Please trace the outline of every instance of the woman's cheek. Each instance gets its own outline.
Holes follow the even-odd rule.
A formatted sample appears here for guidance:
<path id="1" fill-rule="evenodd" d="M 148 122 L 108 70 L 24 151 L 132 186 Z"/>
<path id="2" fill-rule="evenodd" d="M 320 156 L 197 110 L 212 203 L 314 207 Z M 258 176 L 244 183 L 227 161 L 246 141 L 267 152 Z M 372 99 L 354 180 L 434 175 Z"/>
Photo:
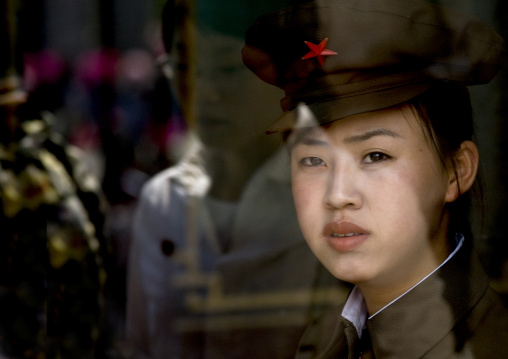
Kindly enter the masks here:
<path id="1" fill-rule="evenodd" d="M 292 188 L 296 211 L 299 212 L 308 207 L 309 204 L 311 204 L 312 193 L 312 189 L 304 183 L 307 183 L 298 179 L 293 179 Z"/>
<path id="2" fill-rule="evenodd" d="M 300 226 L 303 232 L 305 232 L 312 227 L 317 224 L 316 220 L 319 215 L 319 206 L 323 203 L 322 196 L 320 192 L 324 189 L 323 185 L 318 182 L 303 178 L 294 178 L 292 184 L 293 196 L 297 215 Z"/>

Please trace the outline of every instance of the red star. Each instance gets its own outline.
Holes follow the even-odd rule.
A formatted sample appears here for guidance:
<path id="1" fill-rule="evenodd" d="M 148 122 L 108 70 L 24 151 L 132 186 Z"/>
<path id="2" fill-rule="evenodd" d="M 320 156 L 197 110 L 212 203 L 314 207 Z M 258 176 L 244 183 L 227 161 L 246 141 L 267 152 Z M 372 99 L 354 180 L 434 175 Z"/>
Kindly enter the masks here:
<path id="1" fill-rule="evenodd" d="M 310 50 L 306 55 L 301 58 L 303 59 L 307 59 L 315 57 L 317 57 L 318 61 L 322 67 L 324 63 L 325 56 L 336 55 L 337 55 L 337 53 L 328 49 L 326 49 L 326 45 L 328 40 L 328 38 L 326 38 L 323 40 L 317 45 L 307 41 L 304 41 L 306 45 L 310 48 L 311 52 Z"/>

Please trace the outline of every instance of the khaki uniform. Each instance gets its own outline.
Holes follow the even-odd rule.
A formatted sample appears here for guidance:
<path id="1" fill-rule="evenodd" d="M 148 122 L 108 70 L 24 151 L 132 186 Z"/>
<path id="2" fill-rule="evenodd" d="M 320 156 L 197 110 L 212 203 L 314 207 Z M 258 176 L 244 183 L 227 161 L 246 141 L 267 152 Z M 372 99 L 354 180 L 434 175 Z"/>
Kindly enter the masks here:
<path id="1" fill-rule="evenodd" d="M 374 358 L 391 359 L 411 359 L 422 358 L 429 359 L 452 358 L 508 358 L 508 313 L 500 298 L 489 285 L 489 280 L 473 250 L 466 244 L 448 262 L 417 286 L 367 321 L 367 327 L 371 338 Z M 329 313 L 308 328 L 300 343 L 297 358 L 360 358 L 360 350 L 355 327 L 340 316 L 341 309 Z"/>

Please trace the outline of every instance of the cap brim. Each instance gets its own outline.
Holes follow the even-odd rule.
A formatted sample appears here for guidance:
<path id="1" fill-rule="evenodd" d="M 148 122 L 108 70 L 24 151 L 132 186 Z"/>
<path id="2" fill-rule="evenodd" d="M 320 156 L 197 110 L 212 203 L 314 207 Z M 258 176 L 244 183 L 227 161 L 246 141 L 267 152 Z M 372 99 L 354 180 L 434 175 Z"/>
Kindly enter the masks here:
<path id="1" fill-rule="evenodd" d="M 432 82 L 425 82 L 421 83 L 406 84 L 403 86 L 385 89 L 354 96 L 338 98 L 326 101 L 311 103 L 305 103 L 311 111 L 317 125 L 322 125 L 356 114 L 379 110 L 397 105 L 406 102 L 415 97 L 425 92 L 432 86 Z M 279 117 L 275 123 L 266 130 L 267 134 L 279 132 L 286 132 L 294 129 L 298 122 L 298 112 L 296 108 L 285 112 Z"/>

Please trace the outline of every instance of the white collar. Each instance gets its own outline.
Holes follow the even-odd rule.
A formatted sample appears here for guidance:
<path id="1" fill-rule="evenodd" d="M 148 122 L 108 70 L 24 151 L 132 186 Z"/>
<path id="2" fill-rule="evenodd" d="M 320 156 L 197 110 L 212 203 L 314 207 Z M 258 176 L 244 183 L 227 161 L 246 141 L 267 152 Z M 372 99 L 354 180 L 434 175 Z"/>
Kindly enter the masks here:
<path id="1" fill-rule="evenodd" d="M 367 320 L 372 318 L 386 308 L 391 305 L 421 283 L 435 272 L 451 259 L 458 251 L 462 247 L 464 240 L 464 236 L 458 232 L 456 235 L 456 247 L 452 253 L 435 269 L 416 284 L 407 291 L 392 301 L 368 318 L 367 309 L 361 289 L 357 286 L 354 287 L 349 296 L 345 304 L 341 315 L 348 320 L 353 323 L 357 331 L 360 338 L 362 331 L 365 328 Z"/>
<path id="2" fill-rule="evenodd" d="M 367 318 L 367 308 L 364 299 L 363 294 L 358 286 L 355 286 L 348 297 L 341 314 L 344 318 L 350 321 L 355 327 L 360 338 L 363 329 L 365 326 Z"/>

